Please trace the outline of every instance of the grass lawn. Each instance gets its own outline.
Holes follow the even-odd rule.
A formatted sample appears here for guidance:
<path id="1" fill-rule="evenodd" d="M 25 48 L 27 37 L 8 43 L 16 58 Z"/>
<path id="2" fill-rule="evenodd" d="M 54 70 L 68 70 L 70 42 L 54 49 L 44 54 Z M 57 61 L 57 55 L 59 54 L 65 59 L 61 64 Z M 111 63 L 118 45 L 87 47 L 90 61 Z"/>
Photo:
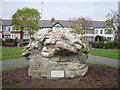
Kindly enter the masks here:
<path id="1" fill-rule="evenodd" d="M 22 57 L 22 54 L 21 56 L 23 48 L 17 48 L 5 47 L 1 47 L 0 50 L 0 60 L 2 60 L 9 59 Z"/>
<path id="2" fill-rule="evenodd" d="M 93 55 L 101 56 L 115 59 L 118 59 L 118 55 L 119 57 L 118 53 L 118 49 L 91 49 L 90 54 Z"/>
<path id="3" fill-rule="evenodd" d="M 23 48 L 18 48 L 4 47 L 0 47 L 0 60 L 2 60 L 16 58 L 22 57 L 22 54 L 21 56 Z M 116 59 L 118 59 L 118 49 L 91 49 L 90 54 L 100 56 L 111 58 Z"/>

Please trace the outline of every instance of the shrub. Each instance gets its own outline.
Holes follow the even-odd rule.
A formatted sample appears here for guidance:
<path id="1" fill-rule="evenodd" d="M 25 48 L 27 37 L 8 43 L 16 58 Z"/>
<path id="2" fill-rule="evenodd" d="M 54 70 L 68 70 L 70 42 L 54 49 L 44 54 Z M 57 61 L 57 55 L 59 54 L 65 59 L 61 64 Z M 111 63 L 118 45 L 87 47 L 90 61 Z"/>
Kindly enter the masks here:
<path id="1" fill-rule="evenodd" d="M 98 48 L 99 48 L 99 42 L 95 42 L 94 44 L 93 42 L 93 47 Z"/>
<path id="2" fill-rule="evenodd" d="M 13 41 L 13 39 L 6 39 L 6 43 L 7 42 L 9 43 Z"/>
<path id="3" fill-rule="evenodd" d="M 5 41 L 0 41 L 0 46 L 4 46 L 5 45 Z"/>
<path id="4" fill-rule="evenodd" d="M 94 48 L 104 48 L 104 42 L 102 41 L 100 42 L 89 42 L 90 45 Z"/>
<path id="5" fill-rule="evenodd" d="M 104 48 L 104 41 L 100 41 L 98 44 L 98 48 Z"/>
<path id="6" fill-rule="evenodd" d="M 2 46 L 4 46 L 6 41 L 2 41 Z"/>
<path id="7" fill-rule="evenodd" d="M 113 48 L 111 49 L 116 48 L 120 48 L 120 42 L 118 41 L 113 41 L 105 43 L 105 48 Z"/>
<path id="8" fill-rule="evenodd" d="M 105 47 L 106 49 L 109 48 L 109 43 L 105 43 Z"/>
<path id="9" fill-rule="evenodd" d="M 105 43 L 103 42 L 105 41 L 102 41 L 98 42 L 89 42 L 90 45 L 94 48 L 108 48 L 106 49 L 110 48 L 112 49 L 116 48 L 120 48 L 120 42 L 118 41 L 113 41 Z"/>
<path id="10" fill-rule="evenodd" d="M 11 42 L 14 43 L 14 46 L 17 46 L 17 42 L 18 41 L 14 40 Z"/>
<path id="11" fill-rule="evenodd" d="M 114 41 L 114 44 L 115 48 L 120 48 L 120 41 Z"/>
<path id="12" fill-rule="evenodd" d="M 2 46 L 2 41 L 0 41 L 0 46 Z"/>
<path id="13" fill-rule="evenodd" d="M 18 46 L 17 45 L 16 39 L 7 39 L 4 41 L 2 41 L 2 46 L 6 45 L 4 44 L 7 43 L 14 43 L 14 46 Z"/>

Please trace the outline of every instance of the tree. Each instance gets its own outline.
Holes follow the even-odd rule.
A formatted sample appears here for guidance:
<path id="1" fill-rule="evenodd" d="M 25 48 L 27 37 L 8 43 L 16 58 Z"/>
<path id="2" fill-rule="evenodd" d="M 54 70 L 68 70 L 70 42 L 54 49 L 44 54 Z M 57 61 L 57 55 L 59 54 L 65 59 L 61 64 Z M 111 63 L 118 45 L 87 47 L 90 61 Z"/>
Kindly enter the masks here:
<path id="1" fill-rule="evenodd" d="M 107 38 L 102 36 L 101 39 L 101 41 L 105 42 L 103 41 L 108 41 L 108 39 Z"/>
<path id="2" fill-rule="evenodd" d="M 37 31 L 40 27 L 38 26 L 38 22 L 40 18 L 40 14 L 37 9 L 29 8 L 21 8 L 23 9 L 18 9 L 12 16 L 12 25 L 14 25 L 14 29 L 16 30 L 20 30 L 21 33 L 24 29 L 24 31 L 28 31 L 31 38 L 31 35 L 35 32 L 33 31 Z M 21 38 L 22 40 L 22 35 Z"/>
<path id="3" fill-rule="evenodd" d="M 106 20 L 108 26 L 115 26 L 117 29 L 119 27 L 120 21 L 120 16 L 117 11 L 110 10 L 110 12 L 105 16 L 109 19 Z M 108 33 L 114 32 L 112 31 L 116 29 L 114 29 L 112 30 L 108 28 L 105 30 L 107 30 L 107 34 Z"/>
<path id="4" fill-rule="evenodd" d="M 88 18 L 87 18 L 80 17 L 78 18 L 70 18 L 70 20 L 72 23 L 73 24 L 69 27 L 72 28 L 71 32 L 76 33 L 82 35 L 85 40 L 86 40 L 85 35 L 85 30 L 86 30 L 90 27 L 88 27 L 90 23 L 87 23 L 92 20 Z"/>
<path id="5" fill-rule="evenodd" d="M 108 19 L 106 21 L 108 26 L 109 25 L 114 25 L 118 27 L 120 23 L 120 16 L 117 11 L 111 10 L 110 11 L 106 16 Z"/>

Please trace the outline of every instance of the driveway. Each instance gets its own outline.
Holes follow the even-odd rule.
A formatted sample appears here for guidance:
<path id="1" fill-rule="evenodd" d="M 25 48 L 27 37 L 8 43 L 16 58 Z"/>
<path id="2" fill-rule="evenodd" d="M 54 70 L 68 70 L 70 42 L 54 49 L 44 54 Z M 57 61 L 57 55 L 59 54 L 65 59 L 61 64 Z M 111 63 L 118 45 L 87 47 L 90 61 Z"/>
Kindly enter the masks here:
<path id="1" fill-rule="evenodd" d="M 2 63 L 2 68 L 6 68 L 15 66 L 24 64 L 28 64 L 29 61 L 27 59 L 26 61 L 24 57 L 20 58 L 19 58 L 4 60 L 0 60 L 0 63 Z M 91 55 L 90 54 L 87 60 L 88 61 L 90 61 L 102 63 L 114 65 L 118 65 L 119 62 L 120 64 L 120 60 L 108 58 L 99 56 Z"/>

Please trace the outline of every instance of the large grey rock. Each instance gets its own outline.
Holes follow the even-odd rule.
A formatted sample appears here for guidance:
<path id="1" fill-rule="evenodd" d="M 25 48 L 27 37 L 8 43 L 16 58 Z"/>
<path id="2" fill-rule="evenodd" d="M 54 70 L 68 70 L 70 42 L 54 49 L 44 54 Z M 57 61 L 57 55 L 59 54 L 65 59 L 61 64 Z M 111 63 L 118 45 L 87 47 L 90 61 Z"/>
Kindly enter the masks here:
<path id="1" fill-rule="evenodd" d="M 84 76 L 86 73 L 88 69 L 88 68 L 84 62 L 87 58 L 88 57 L 89 49 L 88 44 L 82 41 L 80 36 L 76 34 L 67 31 L 63 31 L 59 30 L 53 31 L 49 29 L 44 29 L 35 33 L 31 38 L 29 43 L 23 51 L 23 53 L 22 55 L 26 57 L 26 58 L 30 60 L 29 62 L 29 66 L 28 75 L 33 77 L 36 78 L 44 78 L 42 77 L 48 78 L 52 79 L 53 77 L 51 78 L 51 71 L 56 70 L 60 70 L 64 71 L 64 76 L 66 77 L 70 77 L 72 78 L 76 76 Z M 63 78 L 62 76 L 61 78 Z"/>

